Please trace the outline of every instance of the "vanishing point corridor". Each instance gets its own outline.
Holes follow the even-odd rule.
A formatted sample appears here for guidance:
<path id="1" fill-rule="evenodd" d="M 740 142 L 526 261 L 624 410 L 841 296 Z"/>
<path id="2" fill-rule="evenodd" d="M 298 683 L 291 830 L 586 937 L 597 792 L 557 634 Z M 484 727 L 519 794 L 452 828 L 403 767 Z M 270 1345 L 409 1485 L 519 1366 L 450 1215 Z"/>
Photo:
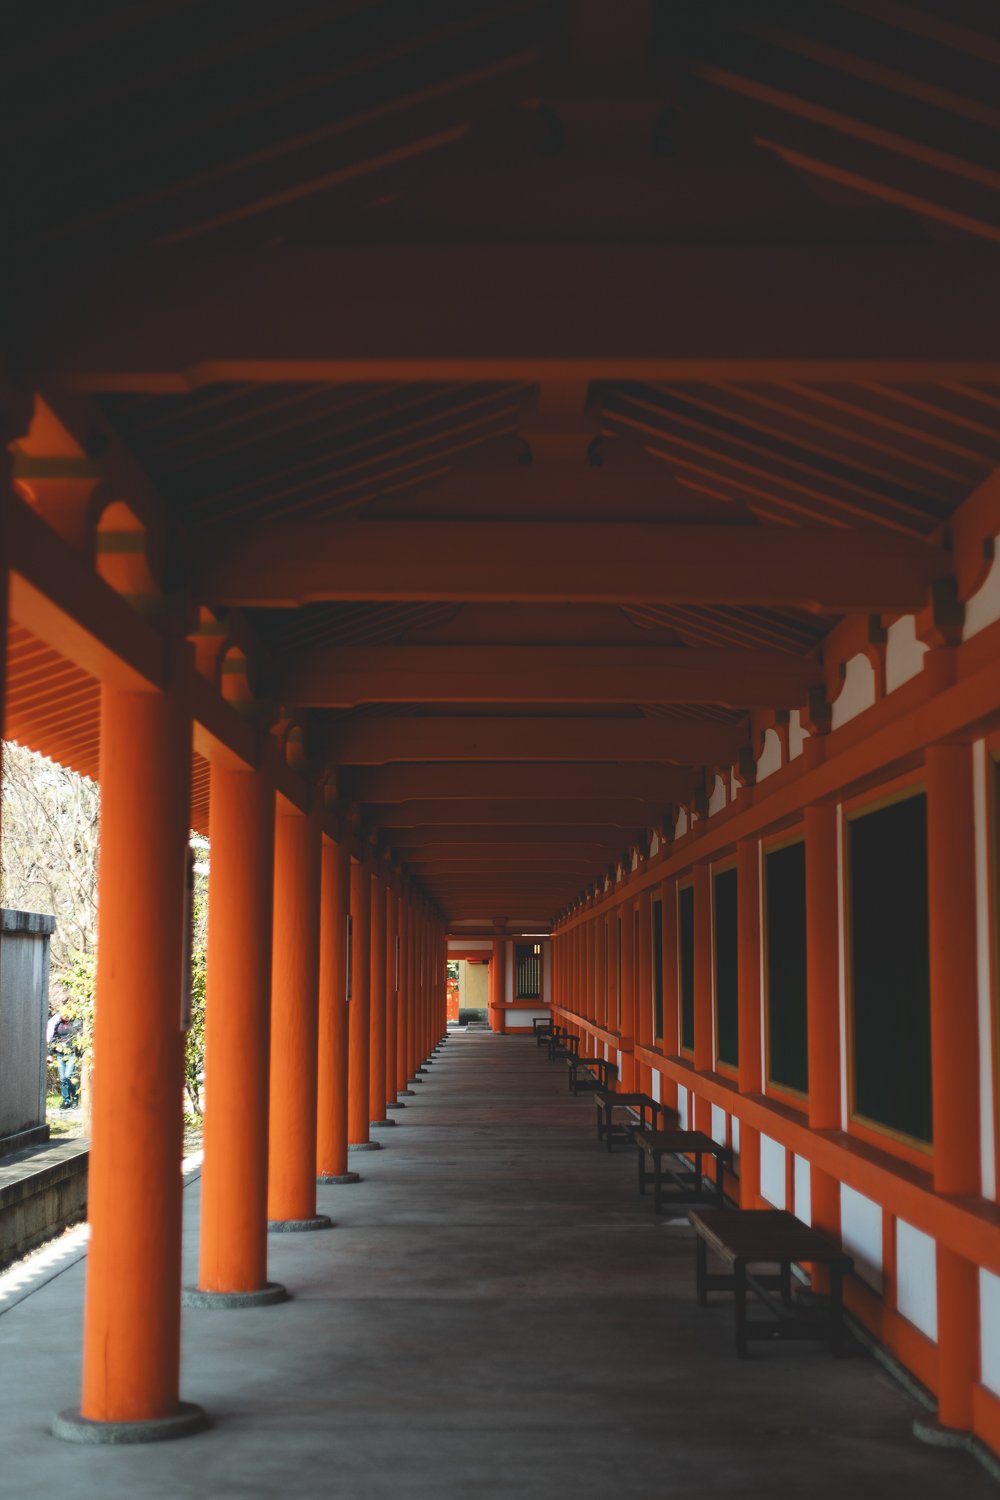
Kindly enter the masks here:
<path id="1" fill-rule="evenodd" d="M 0 1281 L 0 1494 L 27 1496 L 38 1473 L 60 1500 L 156 1500 L 344 1496 L 354 1500 L 563 1500 L 646 1500 L 699 1495 L 835 1500 L 923 1500 L 961 1492 L 964 1500 L 995 1495 L 993 1483 L 970 1457 L 917 1445 L 909 1432 L 918 1405 L 859 1348 L 839 1363 L 817 1345 L 758 1346 L 746 1361 L 734 1357 L 729 1298 L 700 1311 L 693 1296 L 693 1237 L 684 1220 L 656 1220 L 648 1200 L 637 1197 L 632 1149 L 607 1154 L 595 1140 L 593 1099 L 568 1095 L 563 1066 L 552 1066 L 530 1038 L 458 1031 L 442 1046 L 374 1152 L 351 1154 L 362 1183 L 319 1189 L 319 1207 L 335 1220 L 331 1232 L 271 1235 L 271 1274 L 290 1288 L 292 1301 L 247 1311 L 184 1311 L 182 1387 L 219 1425 L 189 1441 L 119 1449 L 52 1442 L 49 1413 L 74 1401 L 84 1267 L 80 1260 L 5 1311 Z M 185 1282 L 195 1277 L 198 1183 L 185 1190 Z"/>

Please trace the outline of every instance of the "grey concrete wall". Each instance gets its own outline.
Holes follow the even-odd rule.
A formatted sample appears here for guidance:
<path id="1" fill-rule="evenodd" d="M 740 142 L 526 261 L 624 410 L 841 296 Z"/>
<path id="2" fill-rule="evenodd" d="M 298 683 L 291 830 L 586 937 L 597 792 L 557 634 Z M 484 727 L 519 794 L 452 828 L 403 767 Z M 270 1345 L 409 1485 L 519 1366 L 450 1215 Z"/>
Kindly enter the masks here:
<path id="1" fill-rule="evenodd" d="M 37 1133 L 45 1127 L 46 1028 L 48 1017 L 49 940 L 55 924 L 51 916 L 0 909 L 0 1153 L 26 1143 L 25 1132 Z"/>
<path id="2" fill-rule="evenodd" d="M 89 1153 L 86 1143 L 73 1142 L 37 1147 L 15 1153 L 0 1163 L 0 1269 L 71 1225 L 83 1219 L 86 1213 Z"/>

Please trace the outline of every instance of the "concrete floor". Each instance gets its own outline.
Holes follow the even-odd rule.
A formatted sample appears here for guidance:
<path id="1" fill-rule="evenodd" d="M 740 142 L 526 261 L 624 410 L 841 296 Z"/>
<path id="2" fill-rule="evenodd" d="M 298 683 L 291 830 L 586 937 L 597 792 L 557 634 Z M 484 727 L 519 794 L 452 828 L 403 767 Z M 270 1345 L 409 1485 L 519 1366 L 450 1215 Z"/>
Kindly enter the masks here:
<path id="1" fill-rule="evenodd" d="M 971 1456 L 925 1448 L 909 1435 L 916 1405 L 863 1353 L 839 1362 L 812 1345 L 759 1347 L 748 1362 L 734 1357 L 730 1306 L 698 1310 L 692 1295 L 693 1251 L 687 1226 L 655 1222 L 649 1203 L 636 1196 L 633 1153 L 608 1155 L 595 1144 L 592 1101 L 567 1096 L 563 1066 L 550 1066 L 530 1039 L 455 1034 L 376 1151 L 355 1157 L 362 1184 L 320 1189 L 320 1207 L 336 1220 L 333 1232 L 272 1237 L 271 1274 L 295 1294 L 288 1304 L 258 1311 L 185 1313 L 182 1395 L 209 1409 L 217 1425 L 199 1437 L 137 1449 L 89 1449 L 58 1442 L 46 1432 L 50 1412 L 77 1403 L 83 1263 L 76 1263 L 0 1315 L 0 1497 L 11 1500 L 42 1491 L 65 1500 L 186 1500 L 190 1497 L 341 1497 L 345 1500 L 564 1500 L 662 1500 L 676 1496 L 921 1500 L 961 1491 L 964 1500 L 997 1496 L 995 1485 Z M 191 1280 L 196 1258 L 197 1183 L 186 1190 L 186 1252 Z"/>

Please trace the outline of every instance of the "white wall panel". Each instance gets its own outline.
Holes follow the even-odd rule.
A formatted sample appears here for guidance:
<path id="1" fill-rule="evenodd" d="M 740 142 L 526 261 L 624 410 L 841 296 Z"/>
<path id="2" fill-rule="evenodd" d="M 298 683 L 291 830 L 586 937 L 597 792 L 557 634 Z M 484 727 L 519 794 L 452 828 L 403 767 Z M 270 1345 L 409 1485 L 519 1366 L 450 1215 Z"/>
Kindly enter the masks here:
<path id="1" fill-rule="evenodd" d="M 760 1134 L 760 1194 L 777 1209 L 786 1208 L 786 1152 L 784 1147 L 766 1135 Z"/>
<path id="2" fill-rule="evenodd" d="M 981 1383 L 1000 1398 L 1000 1277 L 982 1268 L 979 1273 L 980 1335 L 981 1363 Z"/>
<path id="3" fill-rule="evenodd" d="M 891 692 L 921 672 L 928 647 L 916 637 L 916 621 L 914 615 L 904 615 L 890 625 L 887 632 L 885 666 L 887 692 Z"/>
<path id="4" fill-rule="evenodd" d="M 682 1087 L 678 1087 L 678 1102 L 677 1106 L 680 1122 L 680 1127 L 685 1130 L 689 1128 L 689 1120 L 688 1091 Z"/>
<path id="5" fill-rule="evenodd" d="M 874 669 L 868 658 L 858 653 L 845 664 L 845 675 L 842 689 L 832 704 L 832 727 L 834 731 L 873 705 L 875 701 L 875 678 Z"/>
<path id="6" fill-rule="evenodd" d="M 717 776 L 708 805 L 708 813 L 709 817 L 724 809 L 727 804 L 727 793 L 726 784 L 721 776 Z"/>
<path id="7" fill-rule="evenodd" d="M 805 741 L 810 737 L 808 731 L 803 727 L 799 709 L 793 709 L 790 714 L 788 736 L 788 751 L 790 761 L 802 754 Z"/>
<path id="8" fill-rule="evenodd" d="M 734 1159 L 738 1160 L 740 1153 L 740 1120 L 734 1115 L 731 1122 L 732 1138 L 732 1151 Z"/>
<path id="9" fill-rule="evenodd" d="M 727 1144 L 727 1116 L 726 1111 L 713 1103 L 711 1107 L 711 1133 L 713 1140 L 723 1145 Z"/>
<path id="10" fill-rule="evenodd" d="M 936 1341 L 938 1336 L 936 1266 L 936 1243 L 931 1237 L 902 1220 L 897 1220 L 895 1224 L 897 1311 L 930 1339 Z"/>
<path id="11" fill-rule="evenodd" d="M 967 640 L 1000 618 L 1000 537 L 994 539 L 995 557 L 993 564 L 981 588 L 965 603 L 965 615 L 963 633 L 963 639 Z"/>
<path id="12" fill-rule="evenodd" d="M 808 1160 L 796 1154 L 793 1163 L 794 1212 L 797 1218 L 811 1226 L 811 1165 Z"/>
<path id="13" fill-rule="evenodd" d="M 758 783 L 777 771 L 781 768 L 782 759 L 780 738 L 774 729 L 769 728 L 765 733 L 763 746 L 761 755 L 757 762 L 757 773 L 756 778 Z"/>
<path id="14" fill-rule="evenodd" d="M 880 1205 L 842 1183 L 840 1188 L 841 1208 L 841 1236 L 844 1247 L 853 1257 L 857 1274 L 880 1293 L 882 1289 L 882 1241 L 883 1211 Z"/>
<path id="15" fill-rule="evenodd" d="M 662 1084 L 662 1076 L 657 1069 L 652 1069 L 651 1090 L 652 1096 L 655 1101 L 660 1102 L 662 1094 L 661 1086 Z"/>

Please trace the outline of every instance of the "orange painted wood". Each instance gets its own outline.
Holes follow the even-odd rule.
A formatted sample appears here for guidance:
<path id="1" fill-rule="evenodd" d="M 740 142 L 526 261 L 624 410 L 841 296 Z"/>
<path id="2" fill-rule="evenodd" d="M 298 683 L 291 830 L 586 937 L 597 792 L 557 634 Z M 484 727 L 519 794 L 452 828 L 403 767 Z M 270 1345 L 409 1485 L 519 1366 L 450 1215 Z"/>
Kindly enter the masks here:
<path id="1" fill-rule="evenodd" d="M 398 939 L 400 928 L 401 899 L 397 889 L 388 885 L 386 895 L 386 1003 L 384 1092 L 386 1104 L 397 1102 L 397 1067 L 399 990 Z"/>
<path id="2" fill-rule="evenodd" d="M 371 876 L 369 868 L 363 862 L 353 862 L 350 875 L 350 907 L 352 923 L 352 981 L 351 998 L 348 1007 L 349 1066 L 348 1089 L 348 1135 L 350 1144 L 361 1144 L 369 1140 L 370 1110 L 370 1076 Z"/>
<path id="3" fill-rule="evenodd" d="M 710 1071 L 715 1064 L 713 1031 L 714 1009 L 713 1001 L 714 985 L 712 889 L 711 866 L 703 859 L 694 866 L 694 1067 L 700 1071 Z M 711 1114 L 708 1102 L 699 1095 L 696 1100 L 696 1128 L 710 1134 Z"/>
<path id="4" fill-rule="evenodd" d="M 194 573 L 194 598 L 213 605 L 283 608 L 324 601 L 465 602 L 474 575 L 476 601 L 502 603 L 714 603 L 724 598 L 730 605 L 793 606 L 832 612 L 900 612 L 922 608 L 931 583 L 949 571 L 947 554 L 927 542 L 869 528 L 839 531 L 824 527 L 728 526 L 635 522 L 470 521 L 378 520 L 294 520 L 212 529 L 199 536 Z"/>
<path id="5" fill-rule="evenodd" d="M 395 1090 L 397 1094 L 405 1089 L 410 1075 L 409 1067 L 410 1005 L 410 939 L 411 907 L 408 893 L 400 896 L 398 923 L 400 940 L 400 988 L 397 1009 L 397 1037 Z"/>
<path id="6" fill-rule="evenodd" d="M 308 815 L 288 810 L 281 802 L 275 822 L 273 947 L 272 952 L 269 1135 L 267 1216 L 269 1220 L 305 1220 L 316 1216 L 316 1153 L 318 1066 L 319 958 L 321 871 L 321 806 Z"/>
<path id="7" fill-rule="evenodd" d="M 718 722 L 689 720 L 628 720 L 580 715 L 552 717 L 513 716 L 423 717 L 391 716 L 354 720 L 328 732 L 327 751 L 338 765 L 386 766 L 388 762 L 410 762 L 427 766 L 427 762 L 584 762 L 701 764 L 733 761 L 746 736 L 740 726 Z"/>
<path id="8" fill-rule="evenodd" d="M 817 666 L 804 658 L 782 651 L 685 646 L 409 646 L 343 646 L 316 648 L 286 663 L 281 679 L 281 700 L 300 707 L 346 708 L 367 703 L 600 703 L 720 703 L 736 707 L 797 707 L 822 676 Z"/>
<path id="9" fill-rule="evenodd" d="M 81 1413 L 99 1421 L 130 1421 L 170 1416 L 177 1410 L 179 1369 L 183 1035 L 180 1026 L 190 770 L 191 722 L 179 701 L 168 694 L 122 692 L 110 686 L 102 691 L 99 953 L 96 995 L 88 1215 L 91 1231 L 87 1265 Z"/>
<path id="10" fill-rule="evenodd" d="M 541 760 L 522 762 L 493 761 L 474 763 L 398 763 L 381 766 L 354 766 L 338 773 L 338 784 L 351 799 L 371 805 L 383 805 L 394 815 L 400 804 L 407 807 L 440 798 L 461 801 L 545 799 L 552 803 L 623 798 L 662 806 L 691 794 L 695 772 L 662 764 L 631 764 L 625 777 L 619 764 L 602 762 L 554 764 Z M 502 736 L 510 727 L 510 720 L 495 721 Z M 553 720 L 538 721 L 544 732 L 553 727 Z M 434 728 L 437 720 L 409 722 Z M 357 724 L 381 725 L 387 721 L 376 719 Z M 465 729 L 475 728 L 475 720 L 464 720 Z M 644 721 L 632 721 L 637 729 L 645 727 Z M 566 808 L 558 807 L 561 817 Z"/>
<path id="11" fill-rule="evenodd" d="M 385 884 L 377 875 L 373 875 L 371 883 L 370 950 L 370 1040 L 369 1063 L 369 1107 L 371 1120 L 384 1120 L 386 1116 L 385 1103 L 387 1000 L 387 956 L 386 945 L 387 923 L 386 919 L 387 891 Z"/>
<path id="12" fill-rule="evenodd" d="M 205 1053 L 206 1088 L 199 1286 L 208 1292 L 260 1291 L 267 1283 L 267 1115 L 269 1060 L 268 1046 L 271 964 L 274 828 L 274 790 L 269 777 L 263 771 L 235 770 L 212 767 L 210 824 L 211 858 L 207 952 Z"/>
<path id="13" fill-rule="evenodd" d="M 340 1176 L 348 1171 L 348 1036 L 347 971 L 348 917 L 350 905 L 350 855 L 346 843 L 323 839 L 322 849 L 319 988 L 317 1144 L 316 1171 L 318 1176 Z"/>

